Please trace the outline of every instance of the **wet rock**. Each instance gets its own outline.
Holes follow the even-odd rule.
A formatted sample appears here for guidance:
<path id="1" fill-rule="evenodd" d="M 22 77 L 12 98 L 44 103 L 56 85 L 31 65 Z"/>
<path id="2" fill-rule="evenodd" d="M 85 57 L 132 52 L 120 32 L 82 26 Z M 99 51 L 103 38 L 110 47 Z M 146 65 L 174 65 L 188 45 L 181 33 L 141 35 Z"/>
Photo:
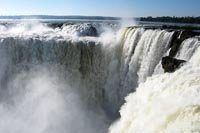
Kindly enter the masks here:
<path id="1" fill-rule="evenodd" d="M 183 65 L 186 61 L 185 60 L 181 60 L 168 56 L 164 57 L 162 59 L 162 66 L 164 70 L 164 72 L 173 72 L 177 70 L 177 69 L 181 67 L 181 65 Z"/>
<path id="2" fill-rule="evenodd" d="M 190 30 L 182 30 L 180 31 L 175 31 L 173 36 L 172 39 L 170 48 L 171 48 L 169 55 L 170 57 L 174 57 L 178 51 L 180 47 L 180 45 L 181 45 L 183 41 L 187 39 L 195 36 L 200 35 L 200 33 Z"/>
<path id="3" fill-rule="evenodd" d="M 47 26 L 48 26 L 55 29 L 56 28 L 61 28 L 63 25 L 63 23 L 48 23 Z"/>

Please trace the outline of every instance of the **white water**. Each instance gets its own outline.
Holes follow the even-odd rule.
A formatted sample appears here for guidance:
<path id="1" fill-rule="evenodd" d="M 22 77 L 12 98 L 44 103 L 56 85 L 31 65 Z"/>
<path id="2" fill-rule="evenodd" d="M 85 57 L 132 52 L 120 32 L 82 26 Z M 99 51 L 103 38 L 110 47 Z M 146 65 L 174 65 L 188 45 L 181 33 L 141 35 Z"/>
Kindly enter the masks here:
<path id="1" fill-rule="evenodd" d="M 1 118 L 0 123 L 0 132 L 13 133 L 20 133 L 18 132 L 27 133 L 67 133 L 76 132 L 78 133 L 83 132 L 94 133 L 98 129 L 99 133 L 105 132 L 107 127 L 105 119 L 103 116 L 87 109 L 84 105 L 85 104 L 82 97 L 78 94 L 76 89 L 69 85 L 69 81 L 65 80 L 54 71 L 48 70 L 42 70 L 45 68 L 37 68 L 37 70 L 32 70 L 28 72 L 24 72 L 17 74 L 13 80 L 9 82 L 8 91 L 0 94 L 7 96 L 1 99 L 0 108 L 0 114 Z M 101 129 L 97 128 L 101 127 Z"/>
<path id="2" fill-rule="evenodd" d="M 109 120 L 101 107 L 102 100 L 102 90 L 101 88 L 104 81 L 104 76 L 101 72 L 104 66 L 100 64 L 101 58 L 101 50 L 99 46 L 99 38 L 89 37 L 78 37 L 70 34 L 61 29 L 52 29 L 40 23 L 33 24 L 25 23 L 21 23 L 14 27 L 9 27 L 3 31 L 0 32 L 0 53 L 1 57 L 0 68 L 1 73 L 0 78 L 1 79 L 0 83 L 0 132 L 13 133 L 73 133 L 71 132 L 80 133 L 93 133 L 95 132 L 100 133 L 105 132 L 108 128 Z"/>
<path id="3" fill-rule="evenodd" d="M 121 98 L 124 98 L 127 94 L 127 92 L 132 92 L 136 88 L 138 84 L 145 81 L 147 77 L 151 76 L 155 70 L 156 66 L 160 61 L 164 54 L 169 49 L 169 45 L 173 34 L 173 32 L 167 32 L 163 30 L 148 30 L 144 31 L 144 29 L 128 29 L 124 34 L 125 41 L 123 47 L 121 63 L 122 67 L 121 68 L 121 73 L 120 75 L 122 76 L 121 81 L 122 88 L 120 91 Z"/>
<path id="4" fill-rule="evenodd" d="M 1 57 L 0 68 L 1 80 L 0 88 L 1 92 L 0 105 L 0 132 L 17 133 L 15 132 L 30 133 L 69 133 L 73 132 L 78 133 L 103 133 L 107 131 L 111 119 L 116 118 L 117 111 L 124 102 L 124 97 L 135 90 L 138 85 L 141 84 L 136 93 L 130 95 L 121 112 L 122 117 L 118 124 L 113 127 L 110 132 L 115 133 L 140 132 L 140 133 L 149 131 L 148 133 L 154 132 L 157 124 L 153 125 L 150 121 L 158 114 L 148 115 L 146 112 L 154 113 L 154 105 L 159 99 L 155 98 L 152 103 L 148 104 L 148 100 L 159 92 L 162 93 L 162 86 L 167 85 L 170 81 L 171 74 L 165 74 L 161 76 L 154 77 L 152 83 L 149 79 L 145 82 L 147 78 L 152 76 L 155 70 L 165 53 L 169 50 L 169 46 L 173 33 L 162 30 L 148 30 L 141 28 L 122 28 L 118 34 L 109 28 L 101 29 L 102 33 L 97 37 L 84 37 L 78 36 L 83 32 L 87 31 L 83 25 L 75 26 L 69 26 L 53 29 L 41 23 L 20 23 L 10 27 L 2 26 L 0 29 L 0 53 Z M 161 102 L 162 106 L 161 109 L 167 109 L 170 104 L 164 108 L 164 103 Z M 155 109 L 159 109 L 159 105 L 155 105 Z M 143 131 L 140 129 L 150 127 Z M 11 129 L 10 124 L 15 125 Z M 149 126 L 144 123 L 150 122 Z M 183 73 L 180 71 L 176 75 Z M 167 114 L 163 112 L 163 117 Z M 152 104 L 153 109 L 149 108 Z M 198 58 L 197 54 L 194 58 Z M 134 95 L 138 95 L 136 99 Z M 192 73 L 192 70 L 187 72 Z"/>
<path id="5" fill-rule="evenodd" d="M 120 111 L 121 117 L 115 124 L 110 127 L 110 133 L 196 133 L 200 132 L 200 97 L 199 99 L 200 91 L 200 55 L 200 49 L 196 45 L 200 43 L 197 38 L 192 38 L 184 41 L 181 48 L 178 53 L 182 53 L 178 57 L 186 57 L 183 59 L 188 59 L 188 63 L 177 71 L 173 73 L 169 73 L 158 75 L 148 78 L 146 82 L 140 84 L 135 93 L 130 94 L 126 99 L 126 103 L 122 107 Z M 184 49 L 190 45 L 189 49 Z M 191 50 L 196 51 L 191 54 Z M 184 56 L 183 51 L 187 54 Z"/>
<path id="6" fill-rule="evenodd" d="M 186 61 L 190 60 L 190 59 L 198 48 L 200 46 L 199 37 L 194 37 L 196 38 L 190 38 L 184 41 L 181 45 L 180 49 L 176 55 L 175 57 L 179 59 L 186 60 Z"/>

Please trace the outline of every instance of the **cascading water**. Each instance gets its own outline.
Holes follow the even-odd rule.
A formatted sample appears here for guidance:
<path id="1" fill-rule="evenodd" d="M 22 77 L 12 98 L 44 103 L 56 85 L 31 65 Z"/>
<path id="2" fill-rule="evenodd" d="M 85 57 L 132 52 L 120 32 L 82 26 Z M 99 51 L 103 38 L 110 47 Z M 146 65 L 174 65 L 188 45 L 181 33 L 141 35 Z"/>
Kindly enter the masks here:
<path id="1" fill-rule="evenodd" d="M 153 75 L 154 71 L 161 61 L 162 57 L 166 54 L 169 49 L 171 40 L 174 33 L 164 30 L 155 30 L 136 27 L 123 28 L 117 33 L 113 29 L 95 27 L 95 25 L 87 24 L 68 24 L 61 27 L 51 28 L 45 24 L 28 22 L 10 25 L 1 25 L 0 30 L 0 54 L 1 58 L 0 67 L 0 132 L 17 133 L 15 132 L 30 133 L 69 133 L 73 132 L 78 133 L 105 133 L 113 119 L 117 119 L 119 107 L 124 103 L 124 97 L 130 93 L 135 91 L 137 86 L 140 85 L 136 93 L 132 94 L 128 97 L 128 102 L 123 107 L 121 112 L 122 118 L 115 126 L 111 128 L 111 133 L 142 132 L 152 133 L 158 129 L 154 128 L 161 120 L 157 120 L 155 125 L 149 124 L 148 129 L 143 131 L 139 129 L 144 128 L 141 122 L 154 119 L 155 114 L 151 114 L 157 108 L 162 105 L 152 105 L 162 97 L 162 92 L 167 84 L 173 80 L 167 79 L 181 73 L 183 77 L 184 75 L 193 71 L 184 71 L 189 67 L 184 67 L 184 70 L 180 70 L 173 74 L 165 74 L 156 76 L 151 79 L 146 79 Z M 190 60 L 193 51 L 199 52 L 196 49 L 199 45 L 198 37 L 184 41 L 176 57 L 184 58 Z M 169 111 L 166 109 L 170 103 L 166 106 L 161 106 L 167 111 L 162 113 L 158 109 L 158 114 L 163 115 L 162 120 Z M 171 94 L 169 89 L 166 97 Z M 132 120 L 135 127 L 131 127 Z M 186 113 L 188 108 L 181 112 Z M 145 119 L 149 111 L 150 115 Z M 173 103 L 174 107 L 176 107 L 176 102 Z M 185 52 L 189 53 L 184 57 Z M 154 95 L 159 97 L 154 99 Z M 9 125 L 14 125 L 11 129 Z M 175 85 L 179 84 L 177 79 L 177 84 L 174 82 Z M 156 85 L 157 81 L 161 83 Z M 152 88 L 148 89 L 151 84 Z M 149 99 L 151 103 L 147 103 Z"/>
<path id="2" fill-rule="evenodd" d="M 196 38 L 190 38 L 184 41 L 181 46 L 180 50 L 178 52 L 175 57 L 180 59 L 187 60 L 187 61 L 190 60 L 190 59 L 193 55 L 199 46 L 200 46 L 199 37 L 194 37 Z"/>
<path id="3" fill-rule="evenodd" d="M 176 56 L 177 58 L 184 59 L 188 61 L 182 68 L 173 73 L 169 73 L 157 75 L 147 79 L 146 83 L 141 83 L 137 89 L 135 93 L 130 94 L 126 99 L 126 103 L 122 107 L 120 111 L 121 118 L 114 124 L 110 128 L 110 133 L 193 133 L 200 132 L 199 118 L 200 114 L 200 106 L 199 91 L 200 87 L 199 80 L 200 79 L 199 60 L 200 60 L 199 55 L 200 50 L 199 45 L 200 42 L 199 37 L 194 37 L 186 40 L 182 43 Z"/>
<path id="4" fill-rule="evenodd" d="M 1 72 L 1 86 L 0 115 L 2 119 L 0 121 L 0 132 L 5 132 L 14 133 L 18 132 L 27 133 L 69 133 L 74 132 L 78 133 L 83 132 L 92 133 L 97 132 L 101 133 L 106 131 L 110 122 L 101 108 L 103 91 L 101 88 L 104 82 L 104 71 L 103 56 L 101 48 L 97 38 L 84 37 L 80 39 L 77 35 L 66 33 L 65 35 L 65 30 L 59 29 L 52 29 L 41 24 L 25 24 L 18 24 L 17 27 L 5 27 L 5 31 L 2 31 L 0 36 L 0 50 L 1 60 L 0 64 Z M 13 125 L 12 128 L 8 125 Z"/>
<path id="5" fill-rule="evenodd" d="M 121 102 L 122 102 L 125 96 L 136 88 L 138 84 L 145 81 L 147 77 L 152 75 L 156 66 L 160 61 L 165 52 L 169 49 L 169 45 L 173 34 L 173 32 L 169 32 L 162 30 L 146 30 L 139 28 L 134 29 L 136 28 L 130 29 L 130 28 L 124 32 L 124 42 L 122 43 L 123 47 L 121 62 L 121 68 L 120 72 L 121 72 L 120 76 L 121 76 L 120 96 Z"/>

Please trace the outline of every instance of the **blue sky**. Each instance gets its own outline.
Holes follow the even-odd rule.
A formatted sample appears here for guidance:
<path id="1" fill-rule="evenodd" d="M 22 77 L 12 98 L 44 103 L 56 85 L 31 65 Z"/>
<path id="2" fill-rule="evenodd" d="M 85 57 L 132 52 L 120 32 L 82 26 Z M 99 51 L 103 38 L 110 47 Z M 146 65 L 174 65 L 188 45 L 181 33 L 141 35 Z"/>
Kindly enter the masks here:
<path id="1" fill-rule="evenodd" d="M 0 0 L 0 15 L 75 15 L 98 16 L 112 16 L 127 17 L 150 16 L 161 16 L 165 15 L 174 16 L 200 16 L 200 0 Z"/>

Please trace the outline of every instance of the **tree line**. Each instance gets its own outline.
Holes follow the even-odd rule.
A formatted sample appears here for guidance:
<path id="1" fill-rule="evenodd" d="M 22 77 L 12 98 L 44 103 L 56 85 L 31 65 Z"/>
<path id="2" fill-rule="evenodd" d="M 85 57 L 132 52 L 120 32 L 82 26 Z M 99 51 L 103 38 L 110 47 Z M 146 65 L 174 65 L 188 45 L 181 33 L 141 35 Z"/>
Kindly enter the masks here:
<path id="1" fill-rule="evenodd" d="M 198 17 L 188 17 L 190 16 L 186 17 L 172 17 L 168 16 L 160 17 L 155 17 L 150 16 L 146 17 L 142 17 L 141 16 L 140 21 L 144 21 L 159 22 L 165 22 L 180 23 L 189 23 L 196 24 L 200 24 L 200 16 Z"/>

